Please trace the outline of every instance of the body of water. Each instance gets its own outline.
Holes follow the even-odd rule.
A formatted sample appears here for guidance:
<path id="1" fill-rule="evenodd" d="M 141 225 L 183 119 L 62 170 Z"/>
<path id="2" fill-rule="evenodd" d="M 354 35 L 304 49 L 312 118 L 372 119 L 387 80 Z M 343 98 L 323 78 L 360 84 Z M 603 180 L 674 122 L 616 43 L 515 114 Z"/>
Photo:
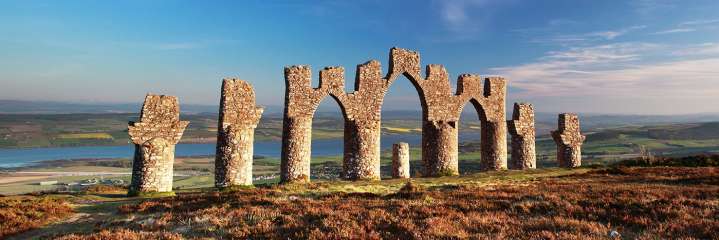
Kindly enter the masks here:
<path id="1" fill-rule="evenodd" d="M 134 151 L 134 145 L 128 145 L 124 146 L 94 146 L 72 147 L 35 148 L 19 149 L 0 149 L 0 167 L 14 167 L 30 165 L 35 162 L 50 160 L 89 159 L 112 158 L 132 158 Z M 331 156 L 343 154 L 343 143 L 342 139 L 312 140 L 312 156 Z M 215 143 L 209 143 L 207 144 L 178 144 L 176 147 L 176 157 L 182 157 L 210 155 L 215 155 Z M 255 155 L 270 157 L 280 157 L 281 151 L 281 141 L 256 141 L 254 145 L 254 151 Z M 382 149 L 390 149 L 393 143 L 400 142 L 406 142 L 412 147 L 421 145 L 421 135 L 383 135 L 381 141 Z M 460 135 L 461 141 L 474 140 L 479 140 L 481 136 L 477 133 L 466 133 Z"/>

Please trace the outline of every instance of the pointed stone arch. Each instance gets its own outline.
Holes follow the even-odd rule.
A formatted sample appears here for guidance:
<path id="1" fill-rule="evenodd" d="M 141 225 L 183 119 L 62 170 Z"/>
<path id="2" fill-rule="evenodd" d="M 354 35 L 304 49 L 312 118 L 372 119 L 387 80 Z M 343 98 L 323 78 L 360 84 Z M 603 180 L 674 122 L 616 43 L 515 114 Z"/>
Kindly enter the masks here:
<path id="1" fill-rule="evenodd" d="M 380 63 L 374 60 L 358 65 L 354 91 L 349 93 L 344 91 L 344 69 L 340 67 L 327 67 L 320 72 L 320 87 L 310 88 L 311 75 L 309 66 L 294 66 L 285 68 L 286 87 L 282 158 L 282 182 L 309 180 L 310 142 L 312 115 L 323 98 L 330 95 L 340 104 L 345 120 L 343 169 L 342 177 L 349 180 L 378 180 L 380 176 L 381 109 L 385 95 L 390 85 L 400 76 L 408 78 L 418 92 L 423 112 L 422 156 L 427 176 L 458 175 L 458 133 L 457 125 L 462 108 L 469 100 L 477 109 L 481 109 L 482 131 L 483 138 L 491 141 L 482 141 L 482 165 L 484 169 L 498 169 L 506 167 L 506 137 L 505 106 L 506 84 L 503 78 L 486 78 L 483 85 L 479 76 L 463 74 L 459 76 L 456 93 L 452 93 L 447 71 L 442 65 L 426 65 L 424 78 L 420 74 L 420 53 L 394 47 L 390 51 L 389 73 L 383 77 Z"/>

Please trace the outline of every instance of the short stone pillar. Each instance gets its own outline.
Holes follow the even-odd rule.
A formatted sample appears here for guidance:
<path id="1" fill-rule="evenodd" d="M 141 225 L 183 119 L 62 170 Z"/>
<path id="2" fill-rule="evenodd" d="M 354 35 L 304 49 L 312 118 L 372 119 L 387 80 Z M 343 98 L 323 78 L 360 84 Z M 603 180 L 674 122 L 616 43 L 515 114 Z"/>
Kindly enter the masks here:
<path id="1" fill-rule="evenodd" d="M 558 130 L 552 132 L 552 136 L 557 146 L 557 160 L 560 167 L 572 168 L 581 166 L 581 146 L 586 138 L 585 136 L 581 135 L 579 121 L 577 114 L 571 113 L 561 113 L 558 118 Z"/>
<path id="2" fill-rule="evenodd" d="M 222 87 L 221 95 L 215 165 L 215 186 L 219 188 L 234 186 L 245 186 L 252 185 L 253 146 L 254 142 L 254 131 L 258 124 L 264 109 L 255 105 L 255 93 L 250 84 L 239 79 L 224 79 Z"/>
<path id="3" fill-rule="evenodd" d="M 425 167 L 424 176 L 428 177 L 447 176 L 454 176 L 459 175 L 458 158 L 458 129 L 455 121 L 427 121 L 423 121 L 422 136 L 422 157 Z"/>
<path id="4" fill-rule="evenodd" d="M 512 138 L 511 141 L 511 160 L 508 165 L 510 169 L 516 169 L 520 170 L 527 169 L 532 169 L 536 168 L 535 135 L 535 119 L 533 105 L 526 103 L 515 103 L 513 111 L 512 120 L 508 120 L 508 130 Z"/>
<path id="5" fill-rule="evenodd" d="M 179 120 L 180 113 L 178 99 L 173 96 L 156 95 L 148 94 L 145 99 L 141 113 L 139 122 L 130 122 L 128 129 L 131 141 L 135 144 L 131 184 L 127 195 L 134 196 L 142 193 L 161 192 L 172 192 L 174 155 L 175 146 L 181 138 L 183 133 L 189 122 Z"/>
<path id="6" fill-rule="evenodd" d="M 409 147 L 408 143 L 401 142 L 399 143 L 393 144 L 392 165 L 392 178 L 410 178 L 410 156 Z"/>

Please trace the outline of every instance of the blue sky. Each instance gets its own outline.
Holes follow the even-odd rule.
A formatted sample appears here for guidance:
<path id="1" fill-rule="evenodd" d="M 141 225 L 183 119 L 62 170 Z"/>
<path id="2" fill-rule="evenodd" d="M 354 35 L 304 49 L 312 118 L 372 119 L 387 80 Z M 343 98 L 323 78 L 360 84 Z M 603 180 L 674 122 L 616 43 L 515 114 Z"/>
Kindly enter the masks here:
<path id="1" fill-rule="evenodd" d="M 719 112 L 719 0 L 670 1 L 650 0 L 618 1 L 551 1 L 515 0 L 379 1 L 19 1 L 0 1 L 0 99 L 69 101 L 74 102 L 139 102 L 147 92 L 178 95 L 182 104 L 218 104 L 221 78 L 239 77 L 254 84 L 261 105 L 278 106 L 282 104 L 284 91 L 283 68 L 288 65 L 312 65 L 315 75 L 324 66 L 345 66 L 348 87 L 353 85 L 355 66 L 371 59 L 378 59 L 386 70 L 389 48 L 395 46 L 420 51 L 423 64 L 444 64 L 450 73 L 453 84 L 460 73 L 506 76 L 509 80 L 508 107 L 515 101 L 529 101 L 541 112 L 560 112 L 668 114 Z M 416 91 L 405 79 L 392 86 L 386 100 L 385 109 L 419 108 Z"/>

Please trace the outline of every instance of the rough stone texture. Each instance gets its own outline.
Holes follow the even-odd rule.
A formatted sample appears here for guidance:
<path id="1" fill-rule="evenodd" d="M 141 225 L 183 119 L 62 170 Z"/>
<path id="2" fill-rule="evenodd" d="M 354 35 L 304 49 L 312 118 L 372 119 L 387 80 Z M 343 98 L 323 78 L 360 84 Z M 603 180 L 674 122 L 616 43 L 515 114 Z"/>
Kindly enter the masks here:
<path id="1" fill-rule="evenodd" d="M 561 113 L 558 118 L 558 130 L 552 132 L 552 136 L 557 146 L 557 159 L 560 166 L 570 168 L 581 166 L 581 146 L 586 138 L 585 136 L 581 135 L 580 130 L 579 120 L 577 115 L 573 113 Z"/>
<path id="2" fill-rule="evenodd" d="M 535 123 L 534 110 L 532 105 L 527 103 L 515 103 L 514 106 L 512 120 L 508 120 L 508 130 L 512 138 L 511 143 L 511 159 L 509 163 L 509 169 L 532 169 L 536 168 L 535 135 Z"/>
<path id="3" fill-rule="evenodd" d="M 410 178 L 410 156 L 409 147 L 408 143 L 401 142 L 399 143 L 393 144 L 392 167 L 392 178 Z"/>
<path id="4" fill-rule="evenodd" d="M 422 157 L 426 176 L 458 175 L 458 130 L 459 118 L 463 108 L 468 101 L 474 106 L 478 113 L 482 122 L 481 168 L 485 170 L 495 170 L 506 168 L 507 163 L 505 102 L 506 90 L 506 80 L 500 77 L 484 78 L 484 84 L 479 76 L 466 74 L 460 75 L 458 79 L 456 93 L 453 94 L 446 69 L 441 65 L 427 65 L 424 79 L 420 75 L 420 58 L 418 53 L 402 49 L 392 48 L 390 56 L 390 71 L 388 79 L 393 80 L 402 75 L 408 78 L 418 90 L 423 110 L 423 122 Z"/>
<path id="5" fill-rule="evenodd" d="M 339 103 L 345 119 L 343 178 L 350 180 L 376 180 L 380 178 L 380 161 L 381 107 L 388 88 L 397 78 L 403 75 L 411 81 L 420 95 L 423 112 L 423 161 L 425 165 L 425 176 L 458 175 L 458 142 L 457 126 L 462 109 L 467 102 L 471 102 L 478 112 L 483 123 L 482 168 L 487 169 L 507 168 L 505 107 L 506 81 L 499 77 L 486 78 L 483 85 L 480 77 L 473 75 L 460 75 L 456 93 L 452 93 L 447 72 L 442 65 L 427 65 L 425 78 L 420 75 L 420 58 L 418 53 L 393 47 L 390 52 L 390 72 L 383 78 L 380 62 L 373 60 L 357 66 L 354 91 L 348 94 L 344 90 L 344 69 L 340 67 L 328 67 L 320 71 L 320 83 L 318 88 L 311 88 L 311 69 L 307 66 L 293 66 L 285 68 L 285 79 L 286 87 L 281 176 L 283 182 L 308 181 L 310 156 L 312 117 L 321 100 L 329 95 Z"/>
<path id="6" fill-rule="evenodd" d="M 218 134 L 215 164 L 215 185 L 218 187 L 241 186 L 252 185 L 252 175 L 254 131 L 258 124 L 263 111 L 262 107 L 257 107 L 255 103 L 255 93 L 250 84 L 239 79 L 224 79 L 222 87 L 218 128 Z"/>
<path id="7" fill-rule="evenodd" d="M 181 138 L 183 133 L 189 122 L 179 120 L 180 113 L 178 99 L 172 96 L 156 95 L 148 94 L 145 99 L 141 113 L 139 122 L 130 122 L 128 129 L 131 141 L 135 144 L 132 178 L 129 191 L 131 195 L 143 192 L 168 192 L 172 191 L 174 152 L 175 146 Z"/>

